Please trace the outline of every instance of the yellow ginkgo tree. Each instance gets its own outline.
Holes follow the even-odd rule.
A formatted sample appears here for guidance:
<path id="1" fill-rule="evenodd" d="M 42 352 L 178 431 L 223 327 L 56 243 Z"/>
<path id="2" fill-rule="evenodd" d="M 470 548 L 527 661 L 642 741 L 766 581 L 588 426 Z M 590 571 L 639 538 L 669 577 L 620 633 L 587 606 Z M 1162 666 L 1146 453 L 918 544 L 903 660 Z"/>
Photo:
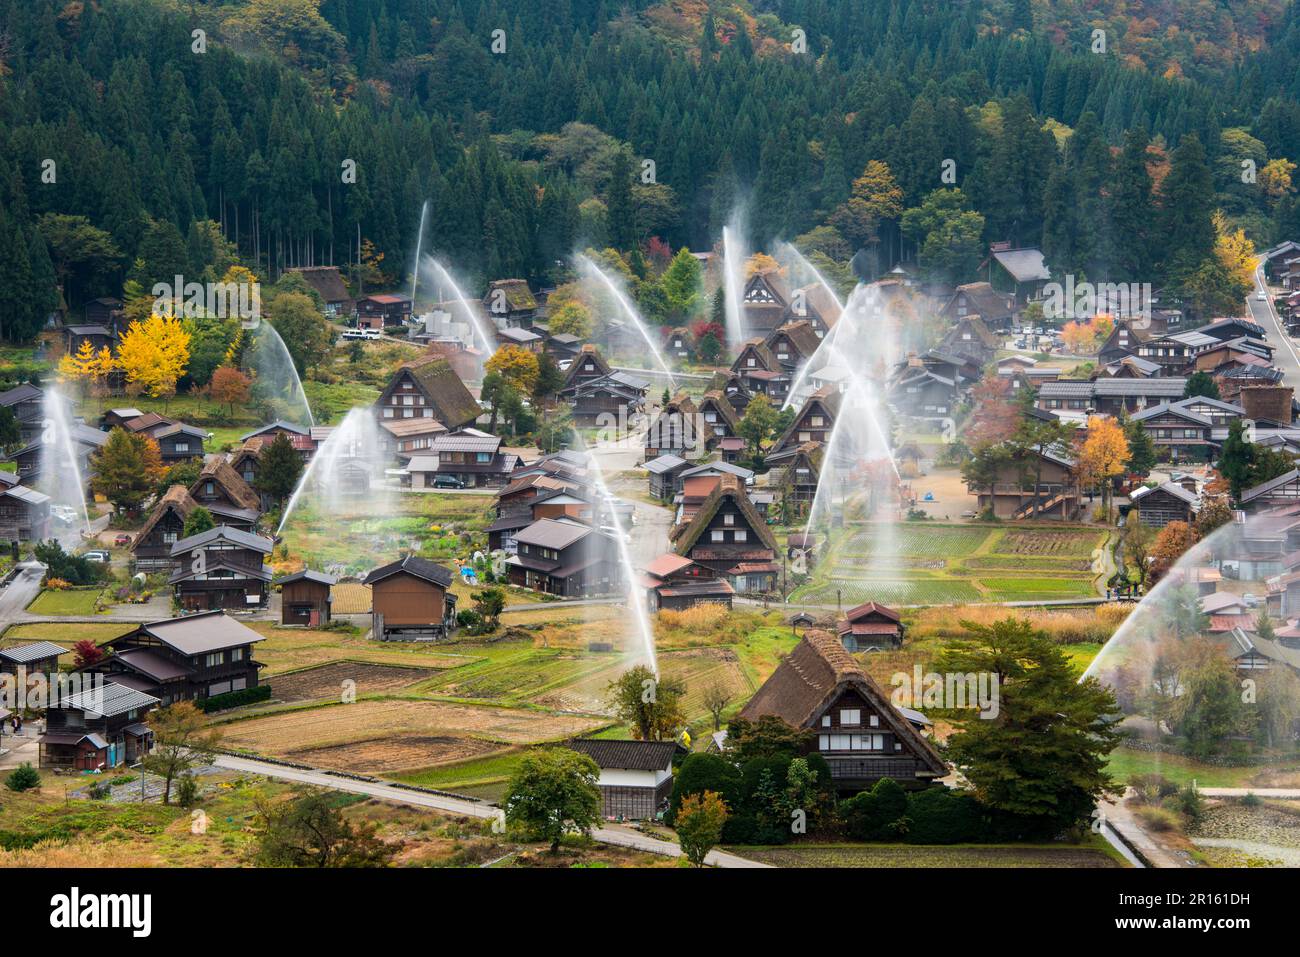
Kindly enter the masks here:
<path id="1" fill-rule="evenodd" d="M 60 360 L 58 366 L 58 374 L 61 381 L 75 384 L 83 393 L 88 390 L 97 397 L 102 398 L 106 391 L 108 377 L 117 367 L 117 360 L 107 346 L 101 347 L 97 352 L 89 339 L 83 339 L 76 353 L 65 354 Z"/>
<path id="2" fill-rule="evenodd" d="M 168 398 L 175 393 L 177 383 L 187 370 L 190 354 L 191 336 L 177 316 L 150 314 L 146 319 L 133 321 L 121 338 L 118 349 L 117 362 L 125 374 L 128 391 L 136 394 L 143 393 L 156 398 Z"/>

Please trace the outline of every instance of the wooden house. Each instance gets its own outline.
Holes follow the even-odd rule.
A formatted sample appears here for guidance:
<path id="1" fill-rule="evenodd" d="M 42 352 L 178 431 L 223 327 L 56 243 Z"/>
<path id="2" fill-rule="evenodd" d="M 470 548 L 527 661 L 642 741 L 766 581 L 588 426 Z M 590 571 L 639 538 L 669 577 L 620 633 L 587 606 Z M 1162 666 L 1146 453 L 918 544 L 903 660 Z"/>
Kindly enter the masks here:
<path id="1" fill-rule="evenodd" d="M 1124 320 L 1116 320 L 1110 333 L 1100 347 L 1098 354 L 1098 361 L 1101 366 L 1117 362 L 1129 357 L 1136 357 L 1138 347 L 1148 337 L 1143 331 L 1133 328 L 1129 322 Z"/>
<path id="2" fill-rule="evenodd" d="M 16 473 L 21 483 L 34 487 L 43 480 L 45 467 L 66 468 L 66 455 L 57 449 L 52 455 L 48 454 L 43 435 L 38 431 L 29 443 L 11 456 L 16 465 Z M 83 478 L 88 482 L 91 471 L 89 464 L 90 457 L 106 443 L 108 438 L 106 433 L 80 423 L 73 423 L 69 431 L 72 449 L 77 459 Z"/>
<path id="3" fill-rule="evenodd" d="M 839 308 L 819 281 L 792 290 L 778 269 L 772 269 L 753 274 L 747 281 L 742 294 L 741 303 L 746 327 L 752 334 L 765 338 L 781 325 L 796 321 L 808 321 L 818 337 L 824 336 L 839 319 Z"/>
<path id="4" fill-rule="evenodd" d="M 356 302 L 357 328 L 381 330 L 387 327 L 401 326 L 409 322 L 412 314 L 412 303 L 408 297 L 392 294 L 369 295 Z"/>
<path id="5" fill-rule="evenodd" d="M 70 650 L 47 641 L 39 641 L 18 645 L 12 645 L 0 649 L 0 674 L 17 675 L 20 668 L 28 675 L 54 675 L 59 671 L 58 658 Z"/>
<path id="6" fill-rule="evenodd" d="M 655 741 L 604 739 L 578 739 L 565 742 L 564 747 L 590 757 L 599 769 L 598 785 L 602 801 L 601 816 L 610 820 L 652 820 L 667 809 L 673 786 L 673 758 L 686 750 L 674 741 Z"/>
<path id="7" fill-rule="evenodd" d="M 771 714 L 795 728 L 811 732 L 811 749 L 827 760 L 836 789 L 843 793 L 867 789 L 883 778 L 892 778 L 907 789 L 927 786 L 950 773 L 946 763 L 913 723 L 924 716 L 904 714 L 832 633 L 811 628 L 744 707 L 739 717 L 752 722 Z"/>
<path id="8" fill-rule="evenodd" d="M 380 425 L 388 437 L 387 445 L 400 461 L 404 461 L 412 456 L 430 452 L 436 439 L 443 435 L 447 434 L 448 430 L 442 423 L 432 418 L 411 418 L 407 419 L 380 419 Z"/>
<path id="9" fill-rule="evenodd" d="M 233 610 L 244 611 L 265 606 L 269 596 L 268 586 L 273 575 L 264 562 L 274 547 L 271 539 L 224 525 L 217 525 L 212 529 L 180 539 L 172 545 L 170 555 L 174 570 L 168 580 L 181 607 L 187 611 Z"/>
<path id="10" fill-rule="evenodd" d="M 215 455 L 208 458 L 200 472 L 199 478 L 189 488 L 190 495 L 196 503 L 207 507 L 219 521 L 225 521 L 224 516 L 228 514 L 232 520 L 225 523 L 242 528 L 251 513 L 254 524 L 261 507 L 261 496 L 235 471 L 223 456 Z"/>
<path id="11" fill-rule="evenodd" d="M 647 594 L 647 606 L 651 611 L 666 610 L 684 610 L 699 604 L 723 604 L 730 608 L 735 591 L 729 582 L 711 570 L 679 555 L 668 553 L 653 560 L 645 567 L 643 581 Z"/>
<path id="12" fill-rule="evenodd" d="M 517 454 L 502 451 L 502 438 L 472 428 L 438 435 L 433 441 L 428 456 L 417 457 L 430 460 L 431 469 L 427 469 L 413 457 L 406 467 L 412 476 L 412 487 L 433 487 L 438 476 L 452 476 L 468 487 L 500 488 L 507 485 L 518 461 Z"/>
<path id="13" fill-rule="evenodd" d="M 809 320 L 798 320 L 783 324 L 772 331 L 764 342 L 769 352 L 786 372 L 793 373 L 813 356 L 821 344 L 822 340 Z"/>
<path id="14" fill-rule="evenodd" d="M 572 401 L 572 418 L 575 425 L 582 427 L 616 428 L 621 432 L 630 431 L 633 418 L 643 411 L 649 383 L 629 373 L 616 372 L 604 377 L 579 381 L 567 391 Z"/>
<path id="15" fill-rule="evenodd" d="M 945 326 L 958 326 L 970 317 L 978 317 L 985 328 L 1007 331 L 1013 327 L 1018 312 L 1015 294 L 998 293 L 988 282 L 975 282 L 958 286 L 939 311 L 939 316 Z"/>
<path id="16" fill-rule="evenodd" d="M 157 697 L 113 681 L 106 681 L 100 686 L 62 695 L 46 709 L 46 730 L 38 740 L 38 762 L 40 767 L 73 772 L 104 771 L 126 764 L 135 764 L 153 749 L 153 733 L 142 720 L 160 702 Z"/>
<path id="17" fill-rule="evenodd" d="M 0 541 L 37 542 L 47 539 L 50 535 L 50 496 L 20 484 L 0 485 Z"/>
<path id="18" fill-rule="evenodd" d="M 688 523 L 676 525 L 670 533 L 675 552 L 729 580 L 736 592 L 743 594 L 760 594 L 775 590 L 781 567 L 776 561 L 778 547 L 775 537 L 748 497 L 742 479 L 725 473 Z"/>
<path id="19" fill-rule="evenodd" d="M 258 686 L 262 664 L 253 660 L 253 646 L 265 638 L 219 610 L 141 624 L 133 631 L 104 643 L 100 646 L 111 653 L 106 658 L 82 670 L 105 675 L 108 680 L 134 688 L 159 699 L 162 706 L 184 700 L 198 700 Z"/>
<path id="20" fill-rule="evenodd" d="M 531 328 L 517 327 L 507 327 L 498 330 L 495 337 L 499 346 L 514 346 L 539 355 L 543 351 L 546 338 Z"/>
<path id="21" fill-rule="evenodd" d="M 1008 289 L 1014 303 L 1021 303 L 1040 297 L 1044 286 L 1051 279 L 1050 272 L 1045 263 L 1043 254 L 1038 248 L 1011 248 L 1010 242 L 997 242 L 990 245 L 990 255 L 983 265 L 988 271 L 990 292 L 1002 296 L 995 291 L 999 288 Z"/>
<path id="22" fill-rule="evenodd" d="M 906 631 L 898 612 L 874 601 L 869 601 L 849 610 L 837 623 L 837 634 L 844 648 L 851 653 L 899 648 Z"/>
<path id="23" fill-rule="evenodd" d="M 678 326 L 668 330 L 665 343 L 665 354 L 679 361 L 689 360 L 692 353 L 692 340 L 689 330 L 685 327 Z"/>
<path id="24" fill-rule="evenodd" d="M 960 317 L 936 347 L 941 352 L 970 358 L 982 365 L 988 363 L 994 356 L 1001 345 L 997 337 L 990 331 L 989 327 L 979 315 Z"/>
<path id="25" fill-rule="evenodd" d="M 285 272 L 299 274 L 320 297 L 326 316 L 332 318 L 347 316 L 354 312 L 355 302 L 350 296 L 337 266 L 292 267 Z"/>
<path id="26" fill-rule="evenodd" d="M 692 399 L 684 392 L 680 392 L 670 400 L 652 420 L 644 437 L 644 461 L 649 461 L 664 455 L 670 455 L 689 460 L 697 459 L 707 454 L 716 443 L 716 438 L 711 428 L 699 412 Z"/>
<path id="27" fill-rule="evenodd" d="M 789 501 L 797 506 L 796 511 L 801 511 L 813 503 L 820 480 L 820 473 L 824 456 L 825 446 L 819 442 L 805 442 L 796 447 L 788 458 L 782 460 L 783 473 L 779 483 L 783 495 L 788 496 Z"/>
<path id="28" fill-rule="evenodd" d="M 372 636 L 379 640 L 433 640 L 449 636 L 456 626 L 456 596 L 449 591 L 454 573 L 448 568 L 417 556 L 408 556 L 374 570 L 366 576 L 364 583 L 371 586 L 372 608 Z"/>
<path id="29" fill-rule="evenodd" d="M 741 419 L 733 405 L 727 400 L 721 389 L 712 389 L 705 392 L 698 405 L 698 411 L 704 422 L 719 439 L 737 436 Z"/>
<path id="30" fill-rule="evenodd" d="M 158 445 L 164 467 L 204 456 L 204 444 L 208 433 L 203 429 L 180 422 L 176 422 L 159 428 L 150 434 Z"/>
<path id="31" fill-rule="evenodd" d="M 568 598 L 582 598 L 613 593 L 621 587 L 623 576 L 618 542 L 612 535 L 571 519 L 542 518 L 514 534 L 516 553 L 507 559 L 507 574 L 510 584 Z"/>
<path id="32" fill-rule="evenodd" d="M 22 443 L 27 444 L 32 443 L 42 430 L 45 416 L 44 405 L 44 393 L 40 388 L 29 383 L 24 383 L 0 393 L 0 405 L 11 410 L 18 421 Z"/>
<path id="33" fill-rule="evenodd" d="M 144 525 L 132 542 L 131 551 L 133 565 L 136 570 L 146 572 L 170 570 L 173 565 L 171 554 L 172 546 L 182 538 L 185 523 L 197 505 L 186 486 L 172 485 L 154 505 Z"/>
<path id="34" fill-rule="evenodd" d="M 484 412 L 445 357 L 435 352 L 430 352 L 399 367 L 376 402 L 380 419 L 427 418 L 435 419 L 448 429 L 458 429 L 472 424 Z"/>
<path id="35" fill-rule="evenodd" d="M 95 354 L 106 348 L 113 351 L 117 339 L 109 327 L 99 324 L 80 324 L 64 326 L 64 347 L 67 354 L 74 356 L 78 354 L 84 343 L 88 343 Z"/>
<path id="36" fill-rule="evenodd" d="M 84 323 L 88 325 L 105 326 L 111 329 L 115 329 L 119 327 L 122 321 L 123 300 L 112 297 L 102 297 L 90 301 L 85 304 L 83 312 Z"/>
<path id="37" fill-rule="evenodd" d="M 916 364 L 908 367 L 889 387 L 888 400 L 902 415 L 923 419 L 939 420 L 951 417 L 960 393 L 956 382 L 931 370 L 918 360 Z"/>
<path id="38" fill-rule="evenodd" d="M 812 442 L 820 443 L 824 446 L 828 443 L 841 403 L 841 394 L 829 387 L 817 391 L 808 398 L 788 427 L 773 445 L 767 459 L 770 464 L 783 464 L 784 453 L 793 453 L 799 446 Z"/>
<path id="39" fill-rule="evenodd" d="M 1239 503 L 1243 510 L 1250 513 L 1266 512 L 1274 508 L 1300 504 L 1300 469 L 1293 469 L 1282 475 L 1252 487 L 1243 491 Z"/>
<path id="40" fill-rule="evenodd" d="M 681 472 L 689 467 L 690 462 L 674 454 L 664 454 L 646 462 L 645 467 L 649 477 L 649 492 L 652 497 L 664 502 L 671 501 L 678 489 L 678 480 Z"/>
<path id="41" fill-rule="evenodd" d="M 1080 516 L 1082 509 L 1081 492 L 1075 459 L 1066 449 L 1058 449 L 1039 453 L 1030 451 L 1028 463 L 1009 462 L 1001 468 L 992 485 L 968 483 L 969 492 L 977 496 L 979 510 L 991 509 L 997 519 L 1018 519 L 1035 517 L 1034 502 L 1038 501 L 1037 518 L 1045 520 L 1074 521 Z M 1031 460 L 1036 455 L 1042 458 L 1041 481 L 1035 486 L 1036 465 Z"/>
<path id="42" fill-rule="evenodd" d="M 731 367 L 731 371 L 740 381 L 751 395 L 765 395 L 776 405 L 782 403 L 788 394 L 792 381 L 792 374 L 780 363 L 761 338 L 753 338 L 744 343 Z"/>
<path id="43" fill-rule="evenodd" d="M 332 588 L 337 582 L 334 577 L 308 568 L 280 579 L 276 584 L 280 587 L 281 601 L 281 624 L 294 624 L 315 627 L 328 624 L 331 620 Z"/>
<path id="44" fill-rule="evenodd" d="M 1142 525 L 1161 528 L 1173 521 L 1181 521 L 1189 524 L 1194 521 L 1200 497 L 1177 483 L 1166 482 L 1154 487 L 1144 486 L 1130 493 L 1130 500 Z"/>
<path id="45" fill-rule="evenodd" d="M 527 328 L 532 326 L 538 307 L 538 303 L 527 282 L 522 279 L 504 279 L 491 282 L 482 301 L 484 308 L 498 328 L 521 327 Z"/>

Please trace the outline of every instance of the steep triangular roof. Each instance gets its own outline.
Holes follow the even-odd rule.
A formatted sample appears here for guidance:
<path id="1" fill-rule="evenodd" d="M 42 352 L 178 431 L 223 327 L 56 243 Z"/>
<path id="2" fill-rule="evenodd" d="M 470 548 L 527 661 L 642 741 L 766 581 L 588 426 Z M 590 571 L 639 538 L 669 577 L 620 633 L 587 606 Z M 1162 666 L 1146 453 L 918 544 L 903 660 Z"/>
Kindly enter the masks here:
<path id="1" fill-rule="evenodd" d="M 233 468 L 222 455 L 213 455 L 204 465 L 197 480 L 189 488 L 190 495 L 194 497 L 195 491 L 203 482 L 211 480 L 221 486 L 231 500 L 239 507 L 260 511 L 261 500 L 258 494 Z"/>
<path id="2" fill-rule="evenodd" d="M 184 485 L 172 485 L 156 503 L 142 529 L 135 537 L 132 548 L 145 539 L 152 531 L 156 525 L 169 510 L 175 510 L 184 522 L 198 505 Z"/>
<path id="3" fill-rule="evenodd" d="M 803 405 L 782 434 L 772 446 L 773 451 L 779 450 L 786 446 L 790 437 L 796 433 L 805 415 L 815 407 L 820 408 L 828 418 L 828 426 L 833 425 L 840 408 L 841 394 L 833 385 L 827 385 L 816 391 L 806 399 Z"/>
<path id="4" fill-rule="evenodd" d="M 775 356 L 768 347 L 763 338 L 753 338 L 746 341 L 742 347 L 731 367 L 731 371 L 741 374 L 753 368 L 761 368 L 767 371 L 779 371 L 781 367 Z M 759 365 L 755 367 L 741 366 L 742 360 L 751 352 L 758 360 Z"/>
<path id="5" fill-rule="evenodd" d="M 735 409 L 725 396 L 721 389 L 711 389 L 702 396 L 699 408 L 701 414 L 712 409 L 727 423 L 729 433 L 734 434 L 740 423 L 740 417 L 736 414 Z"/>
<path id="6" fill-rule="evenodd" d="M 802 319 L 786 323 L 773 329 L 766 339 L 765 344 L 770 351 L 774 351 L 774 343 L 780 336 L 785 336 L 798 352 L 800 360 L 806 360 L 816 352 L 823 340 L 817 336 L 816 331 L 811 321 L 806 319 Z"/>
<path id="7" fill-rule="evenodd" d="M 590 362 L 597 367 L 600 376 L 608 376 L 612 374 L 612 369 L 596 347 L 592 344 L 584 344 L 576 357 L 570 363 L 563 388 L 567 389 L 577 381 L 580 369 Z M 596 373 L 584 371 L 584 375 L 580 378 L 596 378 Z"/>
<path id="8" fill-rule="evenodd" d="M 948 774 L 948 767 L 929 740 L 923 737 L 891 702 L 889 698 L 852 655 L 846 651 L 838 638 L 827 631 L 810 629 L 741 711 L 741 718 L 752 721 L 766 715 L 774 715 L 794 727 L 806 730 L 846 690 L 853 689 L 878 712 L 884 723 L 933 776 L 942 776 Z"/>
<path id="9" fill-rule="evenodd" d="M 483 413 L 482 409 L 454 370 L 450 362 L 440 352 L 432 351 L 404 364 L 398 369 L 407 371 L 415 378 L 427 395 L 435 417 L 449 429 L 454 429 L 471 424 Z"/>
<path id="10" fill-rule="evenodd" d="M 778 546 L 774 535 L 749 498 L 739 478 L 729 474 L 723 474 L 716 485 L 701 505 L 691 522 L 674 530 L 676 534 L 675 552 L 684 556 L 705 531 L 724 501 L 730 500 L 734 502 L 750 528 L 758 537 L 762 544 L 775 552 Z"/>

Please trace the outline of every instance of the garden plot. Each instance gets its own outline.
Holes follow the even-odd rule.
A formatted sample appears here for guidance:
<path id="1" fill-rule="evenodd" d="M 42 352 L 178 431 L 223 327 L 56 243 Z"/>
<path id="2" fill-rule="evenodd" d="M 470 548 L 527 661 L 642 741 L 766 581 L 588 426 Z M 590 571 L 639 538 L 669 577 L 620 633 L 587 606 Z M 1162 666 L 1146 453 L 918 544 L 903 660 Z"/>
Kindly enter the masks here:
<path id="1" fill-rule="evenodd" d="M 328 746 L 297 749 L 288 754 L 292 760 L 315 767 L 357 773 L 386 775 L 390 773 L 431 767 L 476 758 L 507 750 L 502 746 L 476 738 L 441 736 L 385 736 L 372 739 Z"/>
<path id="2" fill-rule="evenodd" d="M 419 739 L 474 739 L 485 744 L 526 745 L 581 735 L 609 723 L 603 719 L 580 715 L 553 714 L 535 710 L 472 706 L 430 701 L 394 700 L 363 700 L 356 703 L 310 708 L 228 723 L 223 726 L 225 747 L 290 760 L 303 761 L 302 755 L 328 751 L 344 762 L 355 748 L 365 761 L 373 760 L 378 741 L 413 754 L 418 750 L 421 756 L 402 768 L 433 765 Z"/>
<path id="3" fill-rule="evenodd" d="M 276 676 L 272 684 L 273 697 L 279 701 L 290 702 L 313 700 L 340 700 L 347 682 L 353 682 L 356 695 L 394 690 L 410 686 L 437 673 L 433 670 L 348 661 L 339 661 Z"/>
<path id="4" fill-rule="evenodd" d="M 1089 557 L 1099 544 L 1101 535 L 1097 531 L 1078 529 L 1049 530 L 1040 528 L 1027 529 L 1008 529 L 992 551 L 998 554 L 1021 556 L 1064 557 Z"/>

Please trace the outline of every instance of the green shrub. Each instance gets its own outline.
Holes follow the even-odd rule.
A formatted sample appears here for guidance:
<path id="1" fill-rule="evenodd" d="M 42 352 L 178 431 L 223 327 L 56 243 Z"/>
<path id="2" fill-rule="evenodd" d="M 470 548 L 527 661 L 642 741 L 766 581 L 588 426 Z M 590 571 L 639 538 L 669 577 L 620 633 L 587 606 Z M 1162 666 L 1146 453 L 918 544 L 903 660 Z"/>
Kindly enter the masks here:
<path id="1" fill-rule="evenodd" d="M 177 783 L 177 800 L 181 807 L 188 810 L 196 805 L 198 801 L 198 784 L 193 774 L 188 773 L 181 776 Z"/>
<path id="2" fill-rule="evenodd" d="M 30 763 L 24 763 L 8 775 L 5 782 L 7 788 L 12 791 L 20 792 L 39 787 L 41 780 L 40 775 Z"/>
<path id="3" fill-rule="evenodd" d="M 907 819 L 909 803 L 906 791 L 893 779 L 885 778 L 876 783 L 871 791 L 864 791 L 841 803 L 840 813 L 848 832 L 854 839 L 866 841 L 880 841 L 893 840 L 910 830 L 910 823 Z"/>
<path id="4" fill-rule="evenodd" d="M 1250 808 L 1255 808 L 1262 805 L 1262 799 L 1251 791 L 1241 797 L 1240 801 L 1241 805 Z"/>
<path id="5" fill-rule="evenodd" d="M 267 684 L 263 684 L 253 687 L 208 697 L 199 703 L 204 713 L 210 713 L 260 701 L 270 700 L 271 694 L 271 686 Z"/>
<path id="6" fill-rule="evenodd" d="M 909 820 L 907 839 L 909 843 L 924 844 L 947 844 L 986 841 L 991 838 L 985 819 L 985 809 L 971 793 L 942 788 L 930 788 L 910 794 L 908 800 L 907 816 Z"/>
<path id="7" fill-rule="evenodd" d="M 685 757 L 675 775 L 668 813 L 665 820 L 671 827 L 682 799 L 688 795 L 711 791 L 719 793 L 731 811 L 739 810 L 741 806 L 741 774 L 734 766 L 718 755 L 705 753 L 694 753 Z"/>

